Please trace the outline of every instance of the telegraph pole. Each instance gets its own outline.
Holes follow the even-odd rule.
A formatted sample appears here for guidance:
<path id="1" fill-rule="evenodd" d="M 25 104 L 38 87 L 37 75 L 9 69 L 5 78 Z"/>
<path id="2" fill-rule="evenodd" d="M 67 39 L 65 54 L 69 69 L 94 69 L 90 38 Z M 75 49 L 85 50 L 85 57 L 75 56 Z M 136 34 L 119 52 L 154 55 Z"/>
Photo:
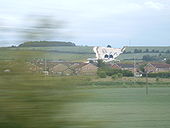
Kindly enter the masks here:
<path id="1" fill-rule="evenodd" d="M 134 65 L 133 69 L 134 75 L 134 86 L 135 84 L 136 78 L 135 80 L 136 74 L 136 68 L 135 70 L 136 66 L 135 55 L 134 57 L 134 64 L 132 65 Z"/>
<path id="2" fill-rule="evenodd" d="M 148 95 L 148 72 L 146 70 L 146 95 Z"/>
<path id="3" fill-rule="evenodd" d="M 47 61 L 45 56 L 44 61 L 44 74 L 46 78 L 47 72 Z"/>
<path id="4" fill-rule="evenodd" d="M 44 59 L 44 71 L 46 71 L 47 67 L 46 56 Z"/>

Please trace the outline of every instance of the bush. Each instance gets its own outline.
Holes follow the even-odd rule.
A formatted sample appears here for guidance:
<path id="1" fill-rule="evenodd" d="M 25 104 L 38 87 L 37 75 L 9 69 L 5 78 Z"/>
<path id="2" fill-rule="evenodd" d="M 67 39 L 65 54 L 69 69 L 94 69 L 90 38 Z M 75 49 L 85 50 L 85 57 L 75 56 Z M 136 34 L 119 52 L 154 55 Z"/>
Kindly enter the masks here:
<path id="1" fill-rule="evenodd" d="M 113 76 L 112 74 L 112 79 L 115 79 L 119 76 L 115 74 Z"/>
<path id="2" fill-rule="evenodd" d="M 124 76 L 129 77 L 133 76 L 133 73 L 131 71 L 127 70 L 122 70 L 123 77 Z"/>
<path id="3" fill-rule="evenodd" d="M 123 76 L 123 74 L 122 73 L 118 73 L 117 76 L 118 78 L 122 78 Z"/>
<path id="4" fill-rule="evenodd" d="M 97 74 L 100 78 L 106 78 L 106 74 L 105 71 L 98 71 Z"/>
<path id="5" fill-rule="evenodd" d="M 156 73 L 150 73 L 149 72 L 148 77 L 153 77 L 166 78 L 170 78 L 170 72 L 160 72 Z"/>
<path id="6" fill-rule="evenodd" d="M 159 82 L 159 77 L 156 77 L 156 82 Z"/>
<path id="7" fill-rule="evenodd" d="M 161 57 L 160 56 L 156 56 L 144 55 L 142 59 L 142 60 L 147 61 L 160 61 L 161 59 Z"/>
<path id="8" fill-rule="evenodd" d="M 170 64 L 170 59 L 167 59 L 166 62 L 168 64 Z"/>
<path id="9" fill-rule="evenodd" d="M 127 70 L 116 69 L 110 68 L 99 68 L 98 71 L 98 73 L 102 71 L 104 71 L 107 76 L 111 76 L 116 74 L 120 75 L 118 76 L 120 77 L 124 76 L 129 77 L 133 76 L 133 73 L 131 71 Z"/>

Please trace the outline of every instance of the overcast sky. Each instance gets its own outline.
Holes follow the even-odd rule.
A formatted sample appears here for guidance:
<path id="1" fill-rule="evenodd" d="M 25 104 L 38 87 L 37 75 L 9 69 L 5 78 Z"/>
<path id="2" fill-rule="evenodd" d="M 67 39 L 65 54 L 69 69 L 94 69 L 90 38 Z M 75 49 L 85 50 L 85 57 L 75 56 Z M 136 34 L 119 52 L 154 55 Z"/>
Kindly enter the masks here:
<path id="1" fill-rule="evenodd" d="M 72 41 L 79 45 L 91 45 L 104 46 L 108 44 L 112 45 L 112 47 L 120 47 L 130 45 L 143 45 L 141 46 L 150 45 L 166 45 L 170 46 L 170 0 L 0 0 L 0 20 L 1 26 L 3 25 L 14 28 L 22 24 L 25 24 L 24 18 L 30 15 L 49 15 L 54 17 L 59 20 L 65 21 L 66 25 L 65 29 L 62 30 L 66 35 L 60 38 L 56 36 L 56 40 Z M 1 34 L 0 36 L 1 40 L 12 40 L 16 39 L 15 34 L 7 32 L 6 34 Z"/>

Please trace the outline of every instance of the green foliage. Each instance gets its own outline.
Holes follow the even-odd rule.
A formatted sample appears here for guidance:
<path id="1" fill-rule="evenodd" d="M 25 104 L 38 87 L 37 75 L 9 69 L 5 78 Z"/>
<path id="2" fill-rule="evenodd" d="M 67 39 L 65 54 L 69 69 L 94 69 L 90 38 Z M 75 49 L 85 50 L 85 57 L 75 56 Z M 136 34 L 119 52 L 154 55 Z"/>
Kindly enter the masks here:
<path id="1" fill-rule="evenodd" d="M 117 74 L 118 78 L 122 78 L 123 76 L 123 74 L 121 73 L 119 73 Z"/>
<path id="2" fill-rule="evenodd" d="M 169 50 L 170 52 L 170 47 L 150 47 L 146 46 L 140 47 L 136 47 L 130 46 L 132 47 L 126 47 L 125 52 L 124 50 L 123 54 L 122 54 L 116 59 L 128 61 L 133 61 L 135 55 L 135 59 L 138 61 L 142 61 L 143 60 L 143 56 L 147 55 L 154 56 L 159 56 L 160 52 L 161 54 L 160 58 L 161 56 L 161 58 L 170 56 L 169 53 L 170 53 Z M 139 54 L 136 54 L 137 53 Z"/>
<path id="3" fill-rule="evenodd" d="M 161 57 L 160 56 L 156 56 L 144 55 L 143 58 L 144 61 L 160 61 L 161 59 Z"/>
<path id="4" fill-rule="evenodd" d="M 105 62 L 102 62 L 104 61 L 100 59 L 98 60 L 97 61 L 97 67 L 102 68 L 108 67 L 107 66 Z"/>
<path id="5" fill-rule="evenodd" d="M 110 77 L 113 79 L 119 78 L 118 77 L 118 75 L 115 74 Z"/>
<path id="6" fill-rule="evenodd" d="M 170 78 L 170 72 L 159 72 L 155 73 L 150 73 L 149 72 L 148 77 L 153 77 L 166 78 Z"/>
<path id="7" fill-rule="evenodd" d="M 122 70 L 123 77 L 124 76 L 129 77 L 133 76 L 133 73 L 131 71 L 127 70 Z"/>
<path id="8" fill-rule="evenodd" d="M 159 82 L 160 80 L 160 78 L 158 77 L 156 77 L 156 82 Z"/>
<path id="9" fill-rule="evenodd" d="M 142 53 L 142 50 L 140 49 L 136 49 L 135 48 L 134 53 Z"/>
<path id="10" fill-rule="evenodd" d="M 167 59 L 166 62 L 168 64 L 170 64 L 170 59 Z"/>
<path id="11" fill-rule="evenodd" d="M 107 48 L 112 48 L 111 45 L 107 45 Z"/>
<path id="12" fill-rule="evenodd" d="M 106 78 L 106 74 L 105 71 L 97 71 L 97 75 L 101 78 Z"/>
<path id="13" fill-rule="evenodd" d="M 145 68 L 143 68 L 147 65 L 145 64 L 143 64 L 139 66 L 139 70 L 143 73 L 145 72 Z"/>
<path id="14" fill-rule="evenodd" d="M 133 76 L 133 73 L 132 72 L 128 70 L 114 69 L 110 67 L 105 67 L 103 68 L 99 68 L 98 71 L 101 72 L 99 71 L 105 72 L 107 76 L 111 76 L 116 74 L 120 76 L 120 77 L 123 76 L 129 77 Z"/>

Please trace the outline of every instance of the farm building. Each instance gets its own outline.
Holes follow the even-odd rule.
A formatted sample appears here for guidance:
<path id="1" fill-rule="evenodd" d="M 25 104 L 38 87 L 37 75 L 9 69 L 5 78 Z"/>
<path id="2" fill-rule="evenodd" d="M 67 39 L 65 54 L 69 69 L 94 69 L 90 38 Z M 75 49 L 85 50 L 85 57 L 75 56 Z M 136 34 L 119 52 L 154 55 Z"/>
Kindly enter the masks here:
<path id="1" fill-rule="evenodd" d="M 145 71 L 149 72 L 147 73 L 153 72 L 165 72 L 170 71 L 170 64 L 160 63 L 149 63 L 144 67 Z"/>

